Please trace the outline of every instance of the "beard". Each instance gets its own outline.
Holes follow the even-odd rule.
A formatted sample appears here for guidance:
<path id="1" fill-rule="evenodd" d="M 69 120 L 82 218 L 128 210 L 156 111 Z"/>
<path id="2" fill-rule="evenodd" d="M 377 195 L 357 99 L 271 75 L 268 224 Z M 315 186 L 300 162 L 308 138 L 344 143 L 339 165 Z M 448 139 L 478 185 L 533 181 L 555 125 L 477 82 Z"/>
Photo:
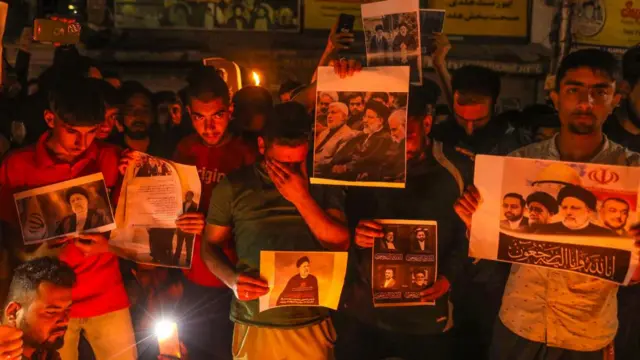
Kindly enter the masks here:
<path id="1" fill-rule="evenodd" d="M 578 135 L 589 135 L 594 133 L 597 129 L 597 122 L 594 115 L 590 113 L 575 113 L 571 115 L 580 116 L 586 116 L 591 117 L 592 121 L 587 123 L 578 121 L 569 123 L 568 128 L 571 133 Z"/>
<path id="2" fill-rule="evenodd" d="M 134 121 L 130 127 L 125 125 L 125 135 L 134 140 L 143 140 L 149 136 L 149 130 L 145 123 L 140 121 Z"/>
<path id="3" fill-rule="evenodd" d="M 522 218 L 522 214 L 515 215 L 514 213 L 508 212 L 506 213 L 505 214 L 505 218 L 510 221 L 517 221 L 521 219 Z"/>

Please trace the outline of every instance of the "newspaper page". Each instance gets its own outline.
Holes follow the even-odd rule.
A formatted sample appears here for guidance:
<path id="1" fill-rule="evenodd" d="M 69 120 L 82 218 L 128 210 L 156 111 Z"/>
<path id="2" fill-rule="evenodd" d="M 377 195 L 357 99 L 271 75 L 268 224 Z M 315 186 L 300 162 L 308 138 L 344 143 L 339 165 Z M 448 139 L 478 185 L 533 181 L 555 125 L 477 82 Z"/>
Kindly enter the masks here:
<path id="1" fill-rule="evenodd" d="M 404 188 L 406 175 L 406 153 L 405 149 L 406 123 L 409 83 L 409 67 L 389 67 L 365 68 L 351 77 L 343 79 L 336 75 L 332 67 L 318 67 L 317 100 L 315 123 L 314 171 L 310 183 L 317 184 Z"/>
<path id="2" fill-rule="evenodd" d="M 101 233 L 109 231 L 116 227 L 108 194 L 102 172 L 91 175 L 14 194 L 15 204 L 19 218 L 24 243 L 28 245 L 44 242 L 51 239 L 85 233 Z"/>
<path id="3" fill-rule="evenodd" d="M 422 76 L 421 37 L 419 15 L 419 0 L 387 0 L 366 4 L 362 4 L 361 8 L 365 38 L 365 44 L 368 66 L 410 66 L 410 80 L 412 84 L 422 85 Z"/>
<path id="4" fill-rule="evenodd" d="M 422 52 L 422 55 L 426 56 L 430 56 L 434 53 L 436 48 L 435 37 L 434 33 L 441 33 L 443 32 L 445 16 L 445 10 L 435 9 L 420 9 L 420 24 Z"/>
<path id="5" fill-rule="evenodd" d="M 372 289 L 374 306 L 379 307 L 435 305 L 435 302 L 422 302 L 420 292 L 433 285 L 437 277 L 437 221 L 383 220 L 377 220 L 383 227 L 384 238 L 376 239 L 372 254 Z"/>
<path id="6" fill-rule="evenodd" d="M 192 260 L 195 236 L 176 229 L 175 221 L 183 213 L 196 212 L 199 207 L 201 192 L 201 185 L 196 167 L 179 164 L 142 153 L 136 153 L 136 162 L 128 167 L 123 182 L 115 216 L 117 227 L 111 234 L 110 245 L 115 253 L 124 258 L 140 263 L 169 267 L 190 268 Z"/>
<path id="7" fill-rule="evenodd" d="M 628 284 L 638 262 L 634 249 L 634 239 L 629 233 L 630 226 L 638 221 L 638 188 L 640 184 L 640 168 L 584 163 L 577 163 L 480 155 L 476 156 L 475 184 L 483 198 L 472 220 L 469 255 L 473 257 L 574 272 L 621 284 Z"/>
<path id="8" fill-rule="evenodd" d="M 260 312 L 276 307 L 289 306 L 319 306 L 337 310 L 344 282 L 346 272 L 348 253 L 344 252 L 285 251 L 261 251 L 260 264 L 260 273 L 262 278 L 267 280 L 269 287 L 271 291 L 260 298 L 259 306 Z"/>

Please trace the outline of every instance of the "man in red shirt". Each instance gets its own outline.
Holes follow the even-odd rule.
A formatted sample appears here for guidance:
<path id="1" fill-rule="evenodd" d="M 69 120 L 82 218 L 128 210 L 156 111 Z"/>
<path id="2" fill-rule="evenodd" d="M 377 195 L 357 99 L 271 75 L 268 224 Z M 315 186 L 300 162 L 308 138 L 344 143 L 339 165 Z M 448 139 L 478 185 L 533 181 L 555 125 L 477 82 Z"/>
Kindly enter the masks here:
<path id="1" fill-rule="evenodd" d="M 187 109 L 196 133 L 186 137 L 178 144 L 174 157 L 175 162 L 196 166 L 201 179 L 202 191 L 198 215 L 201 219 L 208 208 L 212 190 L 226 174 L 241 167 L 252 164 L 256 159 L 255 147 L 245 143 L 241 138 L 233 136 L 228 130 L 231 112 L 228 86 L 210 66 L 197 69 L 199 81 L 192 82 L 187 89 Z M 231 359 L 231 344 L 233 325 L 229 319 L 230 304 L 232 293 L 225 285 L 209 271 L 199 255 L 201 242 L 199 234 L 195 241 L 191 270 L 184 272 L 187 278 L 183 301 L 186 311 L 181 334 L 193 359 Z M 223 250 L 230 261 L 236 262 L 236 254 L 229 246 Z M 183 218 L 177 223 L 188 222 L 188 218 Z"/>
<path id="2" fill-rule="evenodd" d="M 36 144 L 13 152 L 4 159 L 0 167 L 0 203 L 4 204 L 0 209 L 4 246 L 9 251 L 12 268 L 32 258 L 50 255 L 57 256 L 75 271 L 77 282 L 72 292 L 73 304 L 71 308 L 69 326 L 64 339 L 65 344 L 60 353 L 62 360 L 78 360 L 78 344 L 82 333 L 91 345 L 97 360 L 131 360 L 136 358 L 136 348 L 134 334 L 128 308 L 129 304 L 119 269 L 117 257 L 108 251 L 108 234 L 82 234 L 77 237 L 51 241 L 36 245 L 25 246 L 22 240 L 16 208 L 12 206 L 14 193 L 101 172 L 108 190 L 114 190 L 119 180 L 118 164 L 120 157 L 120 148 L 94 139 L 105 114 L 104 103 L 95 84 L 83 78 L 66 78 L 52 90 L 48 108 L 44 113 L 44 120 L 50 129 L 41 136 Z M 27 227 L 30 220 L 26 219 Z"/>

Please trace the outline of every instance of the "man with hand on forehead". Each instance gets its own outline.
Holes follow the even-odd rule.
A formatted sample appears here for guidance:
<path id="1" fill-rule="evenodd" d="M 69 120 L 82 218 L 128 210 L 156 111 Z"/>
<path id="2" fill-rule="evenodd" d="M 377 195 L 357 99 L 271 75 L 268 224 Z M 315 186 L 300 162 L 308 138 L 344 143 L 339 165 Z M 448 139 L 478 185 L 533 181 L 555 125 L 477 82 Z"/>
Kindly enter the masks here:
<path id="1" fill-rule="evenodd" d="M 328 309 L 320 307 L 281 307 L 259 313 L 258 298 L 270 292 L 267 282 L 259 276 L 261 250 L 300 251 L 346 251 L 349 246 L 349 234 L 343 209 L 343 196 L 341 188 L 309 185 L 306 163 L 309 147 L 310 122 L 305 107 L 292 101 L 275 107 L 273 115 L 267 119 L 265 128 L 258 140 L 259 149 L 264 158 L 259 162 L 232 172 L 213 189 L 201 251 L 202 258 L 210 271 L 226 284 L 234 293 L 230 317 L 235 323 L 233 345 L 234 358 L 243 360 L 318 359 L 333 359 L 333 345 L 335 334 Z M 228 241 L 233 242 L 239 261 L 236 266 L 231 265 L 222 251 Z"/>

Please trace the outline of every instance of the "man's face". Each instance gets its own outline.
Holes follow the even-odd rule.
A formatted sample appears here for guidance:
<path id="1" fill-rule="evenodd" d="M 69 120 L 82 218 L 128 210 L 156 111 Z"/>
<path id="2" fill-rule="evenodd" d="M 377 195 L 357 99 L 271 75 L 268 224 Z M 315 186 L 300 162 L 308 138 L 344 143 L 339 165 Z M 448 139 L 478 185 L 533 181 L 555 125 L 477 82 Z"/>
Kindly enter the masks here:
<path id="1" fill-rule="evenodd" d="M 305 262 L 301 264 L 299 268 L 299 273 L 302 279 L 306 278 L 309 275 L 310 271 L 310 266 L 309 262 Z"/>
<path id="2" fill-rule="evenodd" d="M 410 116 L 407 123 L 406 149 L 407 161 L 414 161 L 419 159 L 424 153 L 424 137 L 419 118 Z"/>
<path id="3" fill-rule="evenodd" d="M 344 113 L 340 106 L 335 105 L 331 105 L 328 110 L 327 119 L 327 124 L 330 129 L 335 129 L 339 128 L 345 124 L 347 120 L 347 114 Z"/>
<path id="4" fill-rule="evenodd" d="M 98 125 L 92 126 L 76 126 L 68 125 L 56 116 L 55 116 L 51 139 L 66 155 L 73 157 L 79 156 L 91 145 L 95 138 L 98 131 Z"/>
<path id="5" fill-rule="evenodd" d="M 358 97 L 351 98 L 349 101 L 349 111 L 352 116 L 361 116 L 364 110 L 364 102 L 362 96 L 358 96 Z"/>
<path id="6" fill-rule="evenodd" d="M 560 210 L 564 218 L 563 223 L 567 228 L 572 229 L 578 229 L 585 225 L 589 221 L 590 211 L 589 209 L 583 201 L 573 197 L 566 197 L 562 202 L 560 206 Z"/>
<path id="7" fill-rule="evenodd" d="M 54 350 L 62 348 L 65 333 L 67 329 L 69 320 L 69 313 L 72 301 L 72 292 L 71 288 L 60 287 L 48 282 L 43 282 L 39 286 L 36 292 L 34 301 L 26 308 L 23 316 L 18 319 L 17 325 L 24 333 L 23 339 L 26 345 L 36 348 L 44 348 Z"/>
<path id="8" fill-rule="evenodd" d="M 616 231 L 623 229 L 626 225 L 628 219 L 629 213 L 629 206 L 625 203 L 615 200 L 607 200 L 603 205 L 600 211 L 600 216 L 606 226 L 611 229 Z"/>
<path id="9" fill-rule="evenodd" d="M 229 106 L 220 98 L 216 98 L 209 101 L 202 101 L 196 98 L 193 98 L 188 108 L 192 121 L 193 126 L 200 137 L 207 145 L 213 146 L 219 144 L 225 136 L 230 119 L 230 115 Z"/>
<path id="10" fill-rule="evenodd" d="M 381 129 L 383 125 L 383 119 L 374 111 L 370 109 L 365 110 L 365 115 L 363 119 L 364 127 L 364 132 L 368 134 L 374 133 Z"/>
<path id="11" fill-rule="evenodd" d="M 585 67 L 567 71 L 561 82 L 559 90 L 551 92 L 551 97 L 558 112 L 562 128 L 576 135 L 588 135 L 601 132 L 603 123 L 616 107 L 620 100 L 620 95 L 615 92 L 615 81 L 602 72 L 595 72 L 591 69 Z"/>
<path id="12" fill-rule="evenodd" d="M 408 31 L 407 27 L 405 26 L 401 26 L 400 29 L 400 33 L 402 36 L 406 36 Z"/>
<path id="13" fill-rule="evenodd" d="M 103 140 L 109 137 L 116 122 L 120 114 L 120 109 L 117 107 L 107 107 L 105 111 L 105 119 L 103 123 L 99 127 L 96 136 L 98 139 Z"/>
<path id="14" fill-rule="evenodd" d="M 548 224 L 551 217 L 551 214 L 546 207 L 542 204 L 538 202 L 533 201 L 528 204 L 529 223 L 538 225 L 543 224 Z"/>
<path id="15" fill-rule="evenodd" d="M 388 232 L 385 237 L 387 242 L 392 243 L 394 242 L 394 236 L 395 236 L 393 232 Z"/>
<path id="16" fill-rule="evenodd" d="M 454 95 L 454 108 L 455 118 L 458 125 L 464 129 L 467 135 L 471 136 L 476 131 L 486 126 L 491 118 L 493 105 L 493 100 L 491 96 L 475 94 L 462 94 L 456 91 Z"/>
<path id="17" fill-rule="evenodd" d="M 376 34 L 378 38 L 381 38 L 383 35 L 383 31 L 384 30 L 380 29 L 376 31 Z"/>
<path id="18" fill-rule="evenodd" d="M 406 133 L 404 121 L 395 117 L 391 117 L 389 121 L 390 130 L 391 136 L 394 142 L 398 143 L 402 142 L 405 138 L 405 131 Z"/>
<path id="19" fill-rule="evenodd" d="M 632 89 L 628 96 L 630 106 L 633 113 L 633 114 L 630 115 L 634 115 L 638 118 L 640 118 L 640 80 L 639 80 Z"/>
<path id="20" fill-rule="evenodd" d="M 194 194 L 192 192 L 188 192 L 185 197 L 187 202 L 188 200 L 189 202 L 193 200 Z"/>
<path id="21" fill-rule="evenodd" d="M 308 143 L 303 144 L 296 146 L 290 146 L 280 145 L 276 143 L 272 144 L 265 149 L 261 146 L 262 141 L 258 141 L 261 147 L 260 151 L 265 155 L 265 159 L 276 161 L 294 171 L 300 173 L 302 173 L 308 151 Z"/>
<path id="22" fill-rule="evenodd" d="M 151 100 L 143 94 L 135 94 L 127 100 L 124 110 L 124 121 L 125 133 L 130 137 L 134 139 L 143 139 L 147 137 L 151 126 L 153 122 L 153 110 Z"/>
<path id="23" fill-rule="evenodd" d="M 415 275 L 415 281 L 416 285 L 421 286 L 425 285 L 425 274 L 421 272 L 420 272 Z"/>
<path id="24" fill-rule="evenodd" d="M 286 92 L 282 94 L 280 94 L 280 100 L 283 104 L 284 103 L 291 101 L 291 92 Z"/>
<path id="25" fill-rule="evenodd" d="M 416 236 L 419 241 L 425 241 L 426 239 L 426 233 L 424 231 L 421 231 L 417 232 Z"/>
<path id="26" fill-rule="evenodd" d="M 510 221 L 517 221 L 521 219 L 523 215 L 523 209 L 520 200 L 516 198 L 511 197 L 507 197 L 503 199 L 503 213 L 505 218 Z"/>
<path id="27" fill-rule="evenodd" d="M 389 269 L 386 269 L 385 272 L 385 280 L 391 280 L 393 277 L 393 270 Z"/>
<path id="28" fill-rule="evenodd" d="M 16 143 L 21 144 L 24 140 L 26 136 L 26 128 L 23 122 L 19 121 L 12 121 L 11 126 L 11 135 L 13 139 Z"/>
<path id="29" fill-rule="evenodd" d="M 322 95 L 319 99 L 318 106 L 318 110 L 320 114 L 325 115 L 327 114 L 329 107 L 330 104 L 334 102 L 332 98 L 330 96 L 326 95 Z"/>
<path id="30" fill-rule="evenodd" d="M 434 106 L 430 104 L 427 107 L 427 115 L 424 116 L 422 120 L 423 128 L 425 136 L 429 136 L 430 133 L 432 128 L 433 122 L 433 115 L 435 111 Z"/>
<path id="31" fill-rule="evenodd" d="M 76 214 L 82 214 L 87 212 L 88 210 L 88 200 L 84 195 L 77 193 L 70 195 L 69 201 L 72 209 L 72 211 Z"/>

